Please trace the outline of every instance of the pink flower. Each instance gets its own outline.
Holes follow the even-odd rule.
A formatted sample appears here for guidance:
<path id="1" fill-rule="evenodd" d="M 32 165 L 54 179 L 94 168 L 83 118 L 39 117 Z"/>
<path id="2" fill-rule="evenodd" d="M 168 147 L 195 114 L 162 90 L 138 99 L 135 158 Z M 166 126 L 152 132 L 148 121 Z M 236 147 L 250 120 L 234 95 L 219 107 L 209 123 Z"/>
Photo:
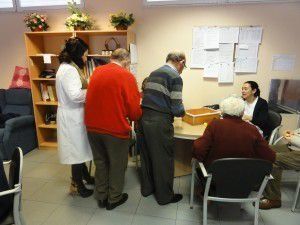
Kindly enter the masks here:
<path id="1" fill-rule="evenodd" d="M 37 24 L 35 23 L 37 23 L 37 19 L 33 19 L 33 23 Z"/>
<path id="2" fill-rule="evenodd" d="M 42 28 L 42 25 L 37 26 L 40 28 Z"/>
<path id="3" fill-rule="evenodd" d="M 46 20 L 42 19 L 41 18 L 41 22 L 44 22 Z"/>

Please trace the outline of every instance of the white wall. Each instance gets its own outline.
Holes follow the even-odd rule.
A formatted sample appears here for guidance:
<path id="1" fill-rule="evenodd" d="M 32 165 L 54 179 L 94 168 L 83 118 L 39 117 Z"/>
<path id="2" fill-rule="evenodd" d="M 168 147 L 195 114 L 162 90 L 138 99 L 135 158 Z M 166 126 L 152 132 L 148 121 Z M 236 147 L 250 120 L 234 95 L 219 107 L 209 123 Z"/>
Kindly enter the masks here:
<path id="1" fill-rule="evenodd" d="M 117 12 L 121 10 L 134 13 L 137 22 L 132 29 L 136 30 L 139 58 L 139 64 L 138 68 L 139 76 L 139 82 L 153 70 L 162 65 L 168 52 L 175 49 L 183 50 L 186 54 L 189 63 L 192 43 L 192 26 L 236 26 L 259 25 L 263 27 L 263 39 L 259 51 L 259 63 L 257 75 L 242 75 L 235 77 L 234 85 L 220 85 L 214 80 L 205 80 L 201 77 L 203 70 L 192 70 L 188 69 L 183 72 L 184 87 L 183 96 L 186 108 L 201 106 L 207 104 L 217 103 L 223 98 L 232 93 L 239 94 L 243 82 L 247 80 L 254 80 L 259 83 L 262 93 L 262 97 L 267 98 L 271 78 L 295 78 L 300 79 L 300 31 L 300 3 L 241 5 L 215 6 L 145 7 L 142 0 L 125 0 L 121 1 L 99 0 L 86 0 L 86 9 L 97 22 L 99 29 L 113 29 L 110 25 L 108 19 L 110 13 Z M 15 65 L 26 65 L 23 32 L 27 31 L 23 22 L 24 13 L 0 13 L 0 88 L 8 88 Z M 271 71 L 272 54 L 297 54 L 296 66 L 294 72 L 275 72 Z M 68 14 L 66 10 L 46 11 L 49 18 L 50 30 L 65 30 L 64 21 Z"/>

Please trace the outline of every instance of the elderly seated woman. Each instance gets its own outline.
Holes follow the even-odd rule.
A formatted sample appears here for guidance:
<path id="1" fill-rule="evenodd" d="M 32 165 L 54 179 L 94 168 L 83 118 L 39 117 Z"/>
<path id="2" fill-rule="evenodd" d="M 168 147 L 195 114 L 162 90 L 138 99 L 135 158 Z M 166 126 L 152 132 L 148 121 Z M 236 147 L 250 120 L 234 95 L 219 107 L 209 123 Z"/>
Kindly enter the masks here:
<path id="1" fill-rule="evenodd" d="M 267 160 L 273 163 L 275 160 L 275 152 L 269 148 L 268 143 L 263 138 L 255 126 L 242 120 L 243 113 L 245 108 L 245 103 L 241 98 L 232 96 L 222 101 L 220 105 L 221 112 L 223 116 L 223 119 L 217 119 L 212 121 L 207 127 L 202 137 L 195 140 L 193 147 L 193 155 L 207 167 L 215 160 L 223 158 L 257 158 Z"/>
<path id="2" fill-rule="evenodd" d="M 300 128 L 294 131 L 286 131 L 284 135 L 283 141 L 288 143 L 282 143 L 280 142 L 277 144 L 270 147 L 276 152 L 276 160 L 273 166 L 272 177 L 273 175 L 274 179 L 268 182 L 264 194 L 264 198 L 260 202 L 260 209 L 264 209 L 281 208 L 281 187 L 280 189 L 281 184 L 282 170 L 300 170 Z"/>

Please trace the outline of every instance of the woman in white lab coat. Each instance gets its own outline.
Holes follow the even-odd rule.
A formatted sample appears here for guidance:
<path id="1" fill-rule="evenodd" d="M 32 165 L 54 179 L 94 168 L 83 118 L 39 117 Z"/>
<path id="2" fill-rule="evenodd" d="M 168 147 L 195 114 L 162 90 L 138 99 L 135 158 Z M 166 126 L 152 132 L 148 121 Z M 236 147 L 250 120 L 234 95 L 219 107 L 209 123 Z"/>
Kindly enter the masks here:
<path id="1" fill-rule="evenodd" d="M 58 100 L 57 123 L 58 149 L 60 162 L 63 164 L 70 164 L 72 173 L 72 181 L 70 189 L 72 195 L 77 191 L 80 196 L 85 197 L 92 195 L 93 191 L 86 188 L 83 182 L 84 179 L 89 184 L 94 184 L 94 178 L 89 175 L 85 162 L 92 160 L 92 152 L 88 141 L 86 129 L 84 122 L 84 105 L 86 96 L 87 80 L 82 70 L 87 57 L 88 45 L 82 40 L 78 38 L 71 38 L 66 41 L 65 47 L 59 56 L 60 66 L 56 75 L 56 88 Z"/>

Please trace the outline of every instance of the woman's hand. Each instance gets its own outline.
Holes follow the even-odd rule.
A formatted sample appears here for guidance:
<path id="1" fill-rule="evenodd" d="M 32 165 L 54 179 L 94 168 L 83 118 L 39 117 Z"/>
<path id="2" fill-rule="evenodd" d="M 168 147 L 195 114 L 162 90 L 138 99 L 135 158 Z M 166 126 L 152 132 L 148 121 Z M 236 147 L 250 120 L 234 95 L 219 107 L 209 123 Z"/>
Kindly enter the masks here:
<path id="1" fill-rule="evenodd" d="M 292 131 L 285 131 L 284 136 L 285 139 L 289 141 L 291 140 L 291 138 L 294 134 L 294 132 Z"/>

